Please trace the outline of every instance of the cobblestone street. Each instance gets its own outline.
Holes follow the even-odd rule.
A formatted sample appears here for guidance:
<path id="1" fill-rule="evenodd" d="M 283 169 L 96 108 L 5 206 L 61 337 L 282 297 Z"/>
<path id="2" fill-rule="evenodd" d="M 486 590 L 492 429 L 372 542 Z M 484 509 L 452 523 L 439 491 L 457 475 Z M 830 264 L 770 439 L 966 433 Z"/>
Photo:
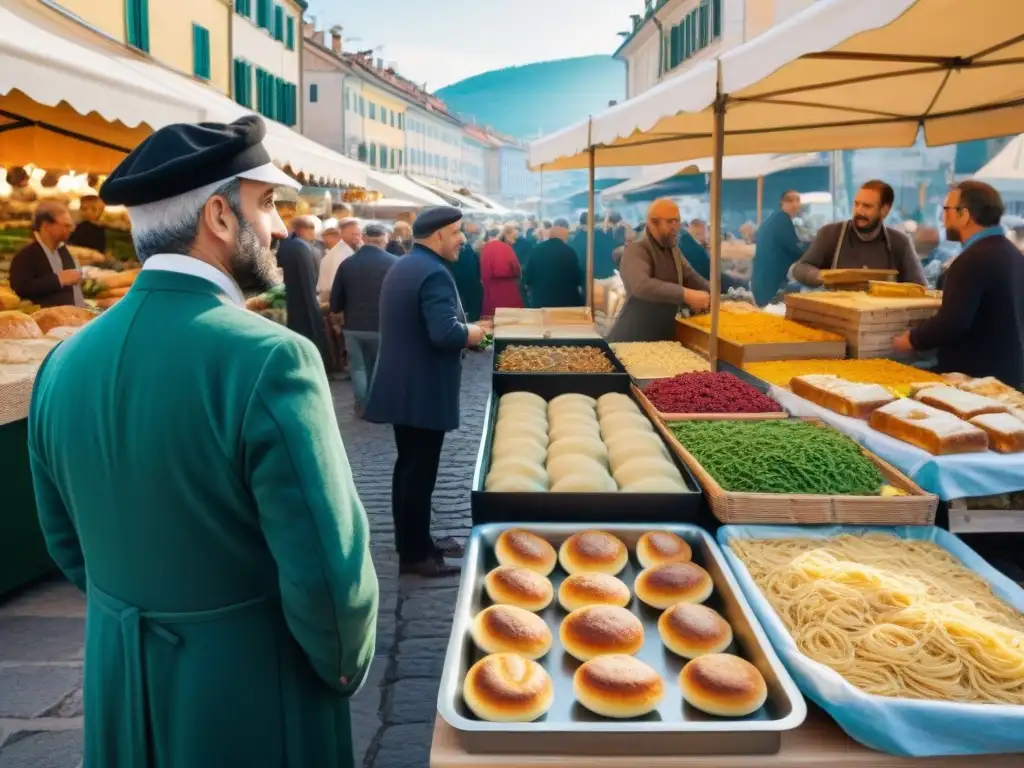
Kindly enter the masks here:
<path id="1" fill-rule="evenodd" d="M 351 387 L 346 380 L 331 384 L 336 413 L 356 482 L 370 521 L 373 553 L 381 588 L 376 655 L 368 681 L 351 705 L 357 766 L 381 768 L 419 768 L 427 766 L 439 682 L 457 588 L 457 578 L 430 581 L 414 577 L 398 578 L 390 511 L 390 483 L 394 452 L 391 428 L 359 421 L 353 414 Z M 85 600 L 68 583 L 55 579 L 32 587 L 0 605 L 0 768 L 76 768 L 81 762 L 81 682 Z M 462 428 L 446 439 L 434 502 L 434 535 L 467 536 L 470 526 L 469 491 L 490 380 L 490 354 L 470 354 L 465 360 L 462 395 Z"/>

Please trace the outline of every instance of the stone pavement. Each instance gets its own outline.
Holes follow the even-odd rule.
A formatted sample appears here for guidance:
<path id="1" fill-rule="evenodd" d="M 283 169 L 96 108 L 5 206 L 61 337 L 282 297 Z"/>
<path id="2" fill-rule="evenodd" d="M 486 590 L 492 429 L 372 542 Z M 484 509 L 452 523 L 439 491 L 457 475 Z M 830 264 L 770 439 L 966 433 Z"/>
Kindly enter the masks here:
<path id="1" fill-rule="evenodd" d="M 357 766 L 368 768 L 423 768 L 427 767 L 437 692 L 458 584 L 457 578 L 434 581 L 397 575 L 390 510 L 390 482 L 394 453 L 391 429 L 354 419 L 351 387 L 345 380 L 331 383 L 337 417 L 359 492 L 369 517 L 373 553 L 381 588 L 376 656 L 367 683 L 351 703 Z M 81 762 L 81 680 L 85 601 L 71 585 L 56 578 L 34 586 L 0 604 L 0 768 L 76 768 Z M 464 365 L 462 400 L 462 429 L 447 437 L 434 498 L 434 534 L 465 537 L 470 529 L 469 491 L 490 380 L 491 355 L 469 354 Z"/>

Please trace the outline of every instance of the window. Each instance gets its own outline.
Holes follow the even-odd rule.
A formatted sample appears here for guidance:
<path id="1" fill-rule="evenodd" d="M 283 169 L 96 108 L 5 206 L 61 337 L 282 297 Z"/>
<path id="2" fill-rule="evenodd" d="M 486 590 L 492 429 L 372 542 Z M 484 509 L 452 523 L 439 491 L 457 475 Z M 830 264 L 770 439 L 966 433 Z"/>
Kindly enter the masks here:
<path id="1" fill-rule="evenodd" d="M 401 112 L 398 115 L 398 128 L 400 129 L 404 129 L 404 116 Z"/>
<path id="2" fill-rule="evenodd" d="M 241 59 L 234 59 L 234 97 L 236 102 L 246 107 L 252 108 L 252 65 Z"/>
<path id="3" fill-rule="evenodd" d="M 288 50 L 295 51 L 295 19 L 291 16 L 287 16 L 286 21 L 286 46 Z"/>
<path id="4" fill-rule="evenodd" d="M 396 117 L 394 112 L 392 111 L 390 115 L 390 126 L 395 128 L 396 124 Z"/>
<path id="5" fill-rule="evenodd" d="M 709 45 L 709 17 L 708 13 L 709 9 L 707 0 L 699 6 L 698 13 L 698 20 L 699 38 L 698 43 L 701 50 Z"/>
<path id="6" fill-rule="evenodd" d="M 382 123 L 387 124 L 387 112 L 388 112 L 387 108 L 382 106 L 380 110 L 380 118 Z"/>
<path id="7" fill-rule="evenodd" d="M 712 39 L 720 39 L 722 32 L 722 0 L 712 0 Z"/>
<path id="8" fill-rule="evenodd" d="M 369 102 L 369 117 L 371 120 L 375 120 L 377 116 L 377 105 L 373 102 Z"/>
<path id="9" fill-rule="evenodd" d="M 368 149 L 365 143 L 361 142 L 358 147 L 358 159 L 362 162 L 366 162 L 368 158 Z"/>
<path id="10" fill-rule="evenodd" d="M 256 21 L 258 26 L 269 31 L 272 29 L 272 0 L 256 0 L 257 4 L 256 15 Z"/>
<path id="11" fill-rule="evenodd" d="M 208 81 L 210 77 L 211 59 L 209 30 L 197 24 L 193 23 L 192 27 L 193 57 L 193 74 L 198 77 Z"/>
<path id="12" fill-rule="evenodd" d="M 149 11 L 148 0 L 126 0 L 125 6 L 126 12 L 126 36 L 128 44 L 142 51 L 149 52 Z"/>
<path id="13" fill-rule="evenodd" d="M 361 116 L 365 116 L 365 101 L 364 97 L 360 96 L 358 102 L 359 100 L 359 107 L 358 111 Z"/>
<path id="14" fill-rule="evenodd" d="M 345 92 L 344 103 L 344 107 L 345 111 L 349 111 L 351 108 L 351 91 L 346 89 Z"/>
<path id="15" fill-rule="evenodd" d="M 284 28 L 284 8 L 280 5 L 274 5 L 274 16 L 273 35 L 276 40 L 283 42 L 285 33 Z"/>
<path id="16" fill-rule="evenodd" d="M 392 169 L 397 169 L 397 151 L 393 149 L 390 152 L 390 159 Z"/>
<path id="17" fill-rule="evenodd" d="M 252 12 L 252 0 L 235 0 L 235 9 L 237 13 L 248 18 L 251 18 Z"/>
<path id="18" fill-rule="evenodd" d="M 376 167 L 377 165 L 377 145 L 371 143 L 370 147 L 369 158 L 370 165 Z"/>
<path id="19" fill-rule="evenodd" d="M 676 26 L 671 29 L 670 36 L 670 51 L 669 64 L 670 68 L 676 67 L 679 63 L 681 59 L 679 50 L 680 26 Z"/>
<path id="20" fill-rule="evenodd" d="M 400 168 L 403 166 L 404 154 L 403 150 L 397 150 L 397 157 L 398 163 L 397 167 Z"/>
<path id="21" fill-rule="evenodd" d="M 316 103 L 318 100 L 318 84 L 314 83 L 311 83 L 309 89 L 309 101 L 312 103 Z"/>

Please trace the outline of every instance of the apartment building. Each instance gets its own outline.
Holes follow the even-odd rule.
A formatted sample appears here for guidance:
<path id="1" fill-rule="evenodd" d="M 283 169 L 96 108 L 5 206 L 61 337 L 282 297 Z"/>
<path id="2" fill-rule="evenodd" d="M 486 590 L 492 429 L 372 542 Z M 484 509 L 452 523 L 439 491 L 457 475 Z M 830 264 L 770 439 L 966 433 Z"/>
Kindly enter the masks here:
<path id="1" fill-rule="evenodd" d="M 415 104 L 410 108 L 406 130 L 406 170 L 410 173 L 453 186 L 464 186 L 466 182 L 463 166 L 462 128 L 460 121 L 439 102 L 431 97 L 436 104 L 426 100 L 421 104 Z"/>
<path id="2" fill-rule="evenodd" d="M 307 6 L 303 0 L 232 0 L 231 37 L 232 64 L 231 93 L 236 102 L 269 118 L 301 130 L 301 112 L 298 94 L 302 84 L 302 16 Z"/>

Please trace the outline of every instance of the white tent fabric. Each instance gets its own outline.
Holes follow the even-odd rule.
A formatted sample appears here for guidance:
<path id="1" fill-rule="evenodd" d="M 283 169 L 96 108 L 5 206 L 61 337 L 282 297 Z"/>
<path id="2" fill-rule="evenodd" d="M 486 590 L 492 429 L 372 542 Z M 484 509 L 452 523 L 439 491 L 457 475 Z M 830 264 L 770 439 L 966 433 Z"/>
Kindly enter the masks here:
<path id="1" fill-rule="evenodd" d="M 723 179 L 754 179 L 783 170 L 808 166 L 818 161 L 817 153 L 804 153 L 796 155 L 764 155 L 734 156 L 725 158 L 723 162 Z M 713 158 L 703 158 L 694 162 L 685 164 L 673 163 L 645 167 L 639 176 L 604 190 L 600 194 L 602 201 L 608 201 L 618 199 L 629 193 L 636 192 L 680 174 L 689 173 L 711 173 L 713 168 Z"/>
<path id="2" fill-rule="evenodd" d="M 1003 190 L 1009 191 L 1011 189 L 1016 192 L 1024 189 L 1024 134 L 1020 134 L 1009 142 L 1003 149 L 975 174 L 976 178 L 986 181 Z"/>
<path id="3" fill-rule="evenodd" d="M 196 122 L 205 118 L 202 106 L 176 94 L 131 66 L 128 58 L 63 34 L 48 11 L 14 0 L 0 0 L 0 95 L 18 89 L 37 102 L 52 107 L 63 101 L 83 115 L 95 112 L 108 122 L 119 122 L 131 128 L 144 122 L 154 129 L 175 122 Z"/>
<path id="4" fill-rule="evenodd" d="M 479 201 L 493 213 L 497 215 L 506 215 L 512 213 L 512 211 L 506 207 L 498 203 L 492 199 L 476 192 L 472 192 L 472 197 Z"/>
<path id="5" fill-rule="evenodd" d="M 455 192 L 447 190 L 420 177 L 410 175 L 409 178 L 416 184 L 442 198 L 447 198 L 458 204 L 458 206 L 469 212 L 479 213 L 492 212 L 484 205 L 477 201 L 459 194 Z"/>
<path id="6" fill-rule="evenodd" d="M 596 166 L 652 165 L 713 155 L 714 104 L 718 98 L 718 70 L 721 66 L 721 103 L 725 105 L 724 153 L 728 155 L 912 146 L 921 127 L 928 146 L 1019 133 L 1024 122 L 1024 19 L 1020 0 L 974 0 L 966 7 L 962 0 L 819 0 L 804 11 L 716 60 L 709 60 L 587 121 L 532 143 L 531 166 L 551 170 L 587 168 L 590 145 L 595 147 Z"/>
<path id="7" fill-rule="evenodd" d="M 401 174 L 380 172 L 375 170 L 369 170 L 367 177 L 367 188 L 380 192 L 386 196 L 414 202 L 422 206 L 432 206 L 447 205 L 447 201 Z"/>

